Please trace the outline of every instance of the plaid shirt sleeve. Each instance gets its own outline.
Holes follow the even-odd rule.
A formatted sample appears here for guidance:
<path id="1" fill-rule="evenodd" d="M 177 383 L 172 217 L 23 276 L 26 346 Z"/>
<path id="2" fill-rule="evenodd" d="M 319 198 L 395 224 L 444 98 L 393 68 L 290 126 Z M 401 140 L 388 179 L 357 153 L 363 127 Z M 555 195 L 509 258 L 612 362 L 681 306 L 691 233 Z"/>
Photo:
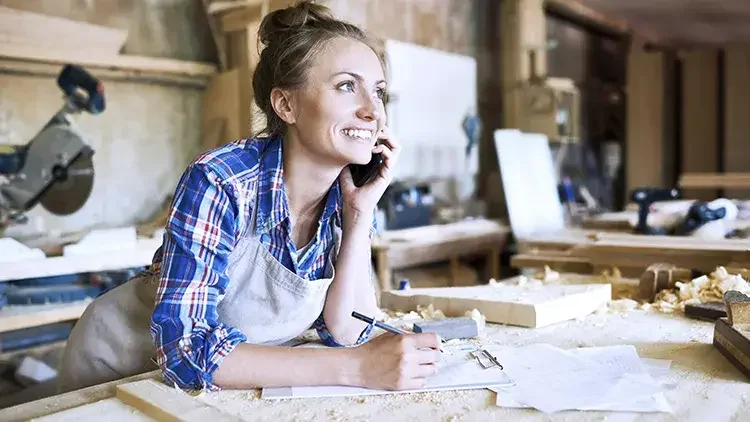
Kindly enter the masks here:
<path id="1" fill-rule="evenodd" d="M 327 328 L 322 312 L 321 314 L 314 323 L 314 327 L 322 342 L 329 347 L 351 347 L 360 345 L 368 340 L 372 332 L 374 325 L 369 323 L 367 326 L 360 334 L 357 341 L 353 344 L 349 346 L 342 344 L 335 339 Z M 370 241 L 377 232 L 377 207 L 373 216 L 373 220 L 370 229 Z M 375 275 L 371 264 L 369 267 L 369 272 L 370 280 L 372 281 Z M 373 283 L 373 286 L 377 286 L 377 283 Z"/>
<path id="2" fill-rule="evenodd" d="M 160 273 L 160 281 L 150 327 L 157 352 L 157 360 L 166 380 L 180 388 L 215 391 L 220 389 L 212 383 L 212 375 L 226 356 L 240 343 L 246 341 L 245 335 L 235 328 L 223 324 L 218 320 L 217 306 L 229 282 L 226 272 L 229 255 L 237 239 L 238 213 L 231 186 L 222 184 L 214 173 L 199 163 L 193 163 L 184 173 L 177 187 L 166 229 Z"/>

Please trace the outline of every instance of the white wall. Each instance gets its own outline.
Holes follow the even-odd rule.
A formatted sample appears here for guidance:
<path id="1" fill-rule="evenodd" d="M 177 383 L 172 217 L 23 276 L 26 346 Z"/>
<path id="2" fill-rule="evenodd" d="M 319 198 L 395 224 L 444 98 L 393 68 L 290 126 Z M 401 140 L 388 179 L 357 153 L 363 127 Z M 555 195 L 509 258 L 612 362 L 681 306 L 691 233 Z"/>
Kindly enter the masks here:
<path id="1" fill-rule="evenodd" d="M 389 126 L 403 145 L 403 151 L 395 176 L 397 180 L 420 179 L 436 179 L 445 180 L 444 191 L 435 193 L 452 199 L 469 197 L 474 191 L 474 178 L 478 171 L 477 148 L 466 158 L 465 151 L 468 140 L 462 129 L 462 122 L 465 115 L 476 111 L 476 60 L 471 57 L 388 39 L 386 45 L 390 69 L 389 91 L 394 98 L 387 108 Z"/>

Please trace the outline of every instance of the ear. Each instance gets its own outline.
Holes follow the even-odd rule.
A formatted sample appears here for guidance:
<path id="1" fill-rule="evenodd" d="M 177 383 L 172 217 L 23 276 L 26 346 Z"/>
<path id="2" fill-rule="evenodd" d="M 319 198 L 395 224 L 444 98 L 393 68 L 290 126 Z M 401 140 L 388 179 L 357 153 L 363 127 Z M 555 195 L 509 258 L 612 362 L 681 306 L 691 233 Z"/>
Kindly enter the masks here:
<path id="1" fill-rule="evenodd" d="M 289 91 L 278 88 L 272 88 L 270 95 L 271 104 L 276 114 L 287 124 L 291 124 L 295 123 L 294 103 L 292 93 Z"/>

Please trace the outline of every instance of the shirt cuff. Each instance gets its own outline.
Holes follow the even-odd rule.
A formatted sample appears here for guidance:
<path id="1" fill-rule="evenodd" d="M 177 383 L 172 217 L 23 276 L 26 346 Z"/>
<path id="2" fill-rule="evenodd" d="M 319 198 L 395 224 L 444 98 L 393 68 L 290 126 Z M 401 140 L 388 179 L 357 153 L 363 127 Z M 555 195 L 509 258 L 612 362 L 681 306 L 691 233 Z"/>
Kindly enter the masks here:
<path id="1" fill-rule="evenodd" d="M 202 338 L 202 333 L 193 333 L 189 336 L 182 337 L 163 347 L 158 354 L 159 361 L 165 380 L 173 384 L 180 389 L 195 390 L 219 391 L 222 389 L 213 383 L 213 374 L 218 368 L 222 361 L 241 343 L 246 341 L 246 337 L 237 330 L 220 327 L 210 334 L 207 339 Z"/>
<path id="2" fill-rule="evenodd" d="M 346 345 L 339 342 L 334 338 L 328 329 L 322 314 L 321 314 L 315 322 L 314 327 L 321 340 L 326 346 L 333 347 L 354 347 L 360 345 L 368 340 L 372 332 L 375 323 L 371 323 L 367 325 L 360 334 L 356 342 L 353 344 Z"/>

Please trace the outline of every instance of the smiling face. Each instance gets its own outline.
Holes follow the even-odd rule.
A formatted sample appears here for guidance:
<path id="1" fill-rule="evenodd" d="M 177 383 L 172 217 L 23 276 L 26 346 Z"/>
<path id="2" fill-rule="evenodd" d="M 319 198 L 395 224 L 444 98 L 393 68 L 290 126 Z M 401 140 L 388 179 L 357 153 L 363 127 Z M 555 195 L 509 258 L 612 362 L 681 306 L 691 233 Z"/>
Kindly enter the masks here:
<path id="1" fill-rule="evenodd" d="M 363 43 L 352 39 L 339 37 L 330 40 L 314 59 L 303 87 L 288 94 L 287 112 L 279 115 L 286 121 L 290 138 L 297 140 L 302 148 L 322 162 L 333 165 L 368 164 L 379 131 L 386 124 L 384 100 L 386 89 L 384 72 L 379 59 L 372 49 Z"/>

